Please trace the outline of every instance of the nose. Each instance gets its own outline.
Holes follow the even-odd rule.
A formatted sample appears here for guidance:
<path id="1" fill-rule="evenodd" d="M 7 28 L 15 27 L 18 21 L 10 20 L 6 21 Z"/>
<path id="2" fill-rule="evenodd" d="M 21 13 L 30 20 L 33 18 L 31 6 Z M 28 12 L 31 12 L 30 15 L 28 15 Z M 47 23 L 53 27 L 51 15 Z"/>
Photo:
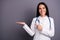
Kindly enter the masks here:
<path id="1" fill-rule="evenodd" d="M 41 9 L 41 12 L 43 12 L 43 9 Z"/>

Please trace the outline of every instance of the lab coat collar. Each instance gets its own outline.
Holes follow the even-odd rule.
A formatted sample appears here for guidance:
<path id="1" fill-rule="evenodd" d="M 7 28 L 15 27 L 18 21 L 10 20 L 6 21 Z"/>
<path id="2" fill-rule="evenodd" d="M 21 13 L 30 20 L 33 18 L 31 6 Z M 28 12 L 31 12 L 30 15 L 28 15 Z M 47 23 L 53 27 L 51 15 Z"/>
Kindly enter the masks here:
<path id="1" fill-rule="evenodd" d="M 39 16 L 38 19 L 45 19 L 49 17 L 47 16 L 43 17 Z"/>

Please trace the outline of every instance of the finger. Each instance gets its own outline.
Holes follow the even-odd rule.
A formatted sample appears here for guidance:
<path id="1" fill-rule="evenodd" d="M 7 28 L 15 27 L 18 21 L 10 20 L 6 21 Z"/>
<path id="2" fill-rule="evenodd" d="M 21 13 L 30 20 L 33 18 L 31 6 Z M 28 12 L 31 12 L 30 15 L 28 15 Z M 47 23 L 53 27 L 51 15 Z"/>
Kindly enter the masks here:
<path id="1" fill-rule="evenodd" d="M 37 24 L 34 25 L 39 26 Z"/>
<path id="2" fill-rule="evenodd" d="M 25 24 L 25 22 L 15 22 L 18 24 Z"/>
<path id="3" fill-rule="evenodd" d="M 15 22 L 18 24 L 22 24 L 22 22 Z"/>

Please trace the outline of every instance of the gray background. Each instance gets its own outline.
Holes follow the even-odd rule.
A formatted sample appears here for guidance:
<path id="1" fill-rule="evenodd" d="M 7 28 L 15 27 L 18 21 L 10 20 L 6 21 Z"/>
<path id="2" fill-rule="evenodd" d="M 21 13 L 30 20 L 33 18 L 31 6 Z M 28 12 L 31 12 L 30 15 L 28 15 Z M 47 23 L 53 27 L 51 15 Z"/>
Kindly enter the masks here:
<path id="1" fill-rule="evenodd" d="M 50 16 L 54 18 L 55 24 L 55 36 L 51 39 L 54 40 L 60 40 L 60 0 L 0 0 L 0 40 L 32 40 L 32 37 L 26 33 L 26 32 L 22 27 L 22 25 L 17 25 L 16 22 L 19 21 L 25 21 L 30 27 L 30 24 L 34 16 L 35 18 L 36 15 L 36 8 L 38 3 L 42 1 L 43 2 L 45 2 L 48 6 L 50 14 Z"/>

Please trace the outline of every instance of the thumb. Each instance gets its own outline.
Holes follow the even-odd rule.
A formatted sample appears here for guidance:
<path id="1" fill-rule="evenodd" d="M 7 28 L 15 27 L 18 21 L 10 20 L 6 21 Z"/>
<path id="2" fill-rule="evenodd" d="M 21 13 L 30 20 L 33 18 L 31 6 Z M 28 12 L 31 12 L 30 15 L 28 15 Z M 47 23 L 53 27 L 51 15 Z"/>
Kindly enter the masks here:
<path id="1" fill-rule="evenodd" d="M 34 24 L 37 26 L 38 26 L 38 24 Z"/>

